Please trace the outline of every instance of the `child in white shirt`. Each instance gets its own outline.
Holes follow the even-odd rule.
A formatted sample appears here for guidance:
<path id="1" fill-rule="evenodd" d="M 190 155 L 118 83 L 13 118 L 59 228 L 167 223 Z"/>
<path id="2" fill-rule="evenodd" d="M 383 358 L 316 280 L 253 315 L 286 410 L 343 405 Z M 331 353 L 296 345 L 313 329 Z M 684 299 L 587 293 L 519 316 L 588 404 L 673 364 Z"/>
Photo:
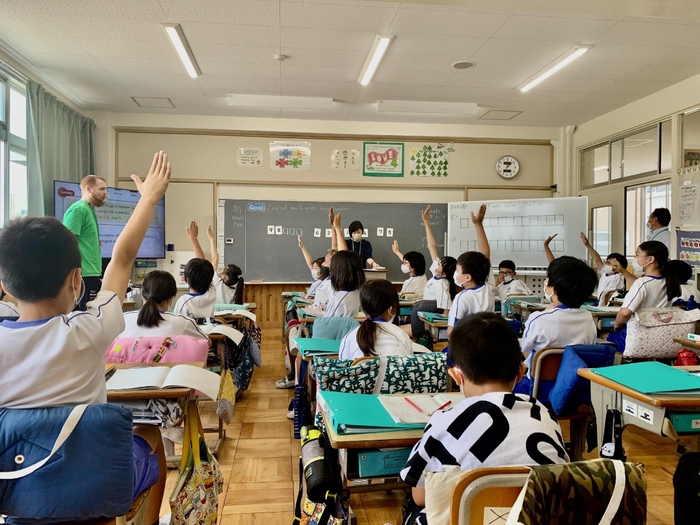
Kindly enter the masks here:
<path id="1" fill-rule="evenodd" d="M 401 267 L 401 272 L 410 276 L 405 280 L 399 293 L 400 297 L 412 300 L 418 300 L 422 299 L 427 280 L 425 274 L 425 258 L 421 252 L 411 251 L 403 255 Z M 398 242 L 394 241 L 395 246 L 398 250 Z"/>
<path id="2" fill-rule="evenodd" d="M 449 315 L 447 332 L 449 336 L 457 323 L 468 315 L 483 312 L 493 312 L 495 307 L 494 289 L 486 282 L 491 269 L 489 261 L 481 252 L 465 252 L 458 258 L 454 278 L 455 284 L 463 290 L 455 296 Z"/>
<path id="3" fill-rule="evenodd" d="M 122 232 L 115 243 L 111 260 L 105 271 L 101 289 L 93 301 L 87 302 L 87 311 L 74 311 L 84 292 L 81 270 L 81 257 L 76 236 L 53 217 L 29 217 L 10 221 L 0 233 L 0 280 L 3 289 L 18 299 L 20 316 L 18 321 L 0 322 L 0 408 L 36 408 L 62 405 L 101 404 L 107 401 L 104 374 L 104 356 L 109 346 L 124 328 L 124 319 L 121 308 L 136 255 L 145 235 L 157 204 L 166 191 L 170 176 L 170 165 L 164 152 L 155 155 L 147 178 L 143 182 L 136 174 L 132 177 L 141 196 Z M 146 523 L 158 522 L 166 475 L 165 457 L 159 428 L 150 426 L 134 426 L 134 470 L 140 477 L 134 481 L 137 487 L 152 487 L 148 504 Z"/>
<path id="4" fill-rule="evenodd" d="M 189 289 L 188 293 L 180 297 L 176 302 L 173 313 L 190 317 L 196 320 L 213 317 L 216 298 L 216 290 L 212 283 L 215 273 L 213 265 L 204 258 L 204 254 L 197 238 L 198 234 L 198 227 L 195 221 L 191 221 L 190 225 L 186 228 L 186 232 L 195 252 L 195 257 L 186 264 L 184 271 L 184 277 Z"/>
<path id="5" fill-rule="evenodd" d="M 521 281 L 515 278 L 517 274 L 515 263 L 511 260 L 503 260 L 499 265 L 499 277 L 495 284 L 496 290 L 501 300 L 503 300 L 510 296 L 521 295 L 531 295 L 531 292 L 527 286 Z"/>
<path id="6" fill-rule="evenodd" d="M 523 377 L 525 370 L 516 334 L 499 314 L 483 312 L 465 317 L 450 334 L 449 357 L 455 368 L 448 368 L 448 372 L 460 389 L 465 399 L 453 406 L 432 415 L 422 438 L 414 447 L 400 476 L 411 488 L 411 493 L 404 502 L 404 525 L 428 525 L 425 510 L 425 472 L 443 472 L 449 464 L 466 471 L 486 467 L 557 464 L 569 462 L 560 427 L 545 407 L 531 397 L 511 393 L 513 385 Z"/>
<path id="7" fill-rule="evenodd" d="M 184 335 L 199 339 L 207 339 L 206 335 L 200 331 L 193 319 L 188 317 L 167 312 L 177 293 L 177 288 L 175 280 L 169 272 L 155 270 L 147 274 L 143 282 L 141 294 L 144 303 L 140 311 L 126 312 L 124 315 L 125 329 L 117 338 L 160 336 L 173 336 Z"/>
<path id="8" fill-rule="evenodd" d="M 693 268 L 689 264 L 684 261 L 678 260 L 670 260 L 667 264 L 678 277 L 680 282 L 681 292 L 680 296 L 672 300 L 673 304 L 679 299 L 687 303 L 693 296 L 695 303 L 700 302 L 700 293 L 692 280 L 694 275 Z"/>
<path id="9" fill-rule="evenodd" d="M 599 254 L 593 247 L 584 233 L 580 233 L 581 239 L 589 254 L 595 263 L 596 268 L 600 275 L 597 290 L 597 298 L 599 305 L 608 291 L 622 291 L 626 289 L 625 276 L 630 275 L 632 282 L 637 278 L 626 271 L 628 264 L 626 257 L 620 253 L 614 252 L 609 254 L 604 262 Z"/>
<path id="10" fill-rule="evenodd" d="M 359 255 L 352 251 L 343 250 L 335 254 L 331 259 L 330 274 L 331 282 L 334 292 L 326 307 L 324 317 L 354 317 L 360 314 L 360 303 L 359 288 L 365 281 L 365 275 Z"/>
<path id="11" fill-rule="evenodd" d="M 399 299 L 395 287 L 390 281 L 382 279 L 367 281 L 360 287 L 360 298 L 362 310 L 367 317 L 361 326 L 348 333 L 343 339 L 340 346 L 339 359 L 349 360 L 367 356 L 412 355 L 412 343 L 410 338 L 403 330 L 393 323 L 395 317 L 399 311 Z"/>

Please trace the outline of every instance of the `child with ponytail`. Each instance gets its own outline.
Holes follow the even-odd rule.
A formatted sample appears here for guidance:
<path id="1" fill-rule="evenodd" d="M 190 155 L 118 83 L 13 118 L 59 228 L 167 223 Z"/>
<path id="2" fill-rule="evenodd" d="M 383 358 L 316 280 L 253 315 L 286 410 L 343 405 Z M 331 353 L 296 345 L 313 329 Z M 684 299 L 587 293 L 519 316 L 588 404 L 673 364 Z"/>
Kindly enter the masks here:
<path id="1" fill-rule="evenodd" d="M 170 273 L 156 270 L 147 274 L 143 282 L 141 295 L 144 303 L 139 311 L 128 312 L 124 313 L 125 329 L 117 338 L 135 337 L 187 335 L 199 339 L 207 339 L 206 335 L 200 331 L 196 324 L 191 318 L 166 312 L 173 304 L 177 291 L 176 281 Z"/>
<path id="2" fill-rule="evenodd" d="M 624 352 L 627 332 L 626 323 L 639 308 L 663 308 L 671 305 L 671 301 L 681 295 L 680 280 L 673 265 L 668 264 L 668 250 L 662 242 L 656 241 L 648 241 L 640 244 L 636 250 L 634 267 L 645 274 L 635 280 L 626 296 L 622 306 L 616 317 L 614 331 L 607 335 L 607 339 L 615 344 L 620 352 Z M 615 265 L 620 263 L 613 262 L 613 267 L 617 270 Z"/>
<path id="3" fill-rule="evenodd" d="M 399 301 L 398 294 L 394 286 L 389 280 L 368 280 L 360 288 L 360 303 L 366 318 L 359 327 L 347 334 L 343 339 L 340 346 L 339 359 L 351 360 L 366 356 L 412 355 L 412 343 L 408 335 L 392 322 L 399 311 Z"/>

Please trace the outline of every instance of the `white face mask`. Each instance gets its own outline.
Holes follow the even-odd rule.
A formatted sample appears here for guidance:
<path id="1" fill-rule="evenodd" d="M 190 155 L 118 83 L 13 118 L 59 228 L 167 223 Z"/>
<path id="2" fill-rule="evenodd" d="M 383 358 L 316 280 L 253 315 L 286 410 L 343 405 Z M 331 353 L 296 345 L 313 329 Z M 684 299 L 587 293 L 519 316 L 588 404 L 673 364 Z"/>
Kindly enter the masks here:
<path id="1" fill-rule="evenodd" d="M 312 269 L 311 272 L 312 278 L 313 280 L 317 280 L 319 277 L 319 270 L 315 269 Z"/>
<path id="2" fill-rule="evenodd" d="M 409 267 L 405 264 L 402 264 L 401 267 L 401 272 L 405 274 L 408 274 L 410 271 Z"/>
<path id="3" fill-rule="evenodd" d="M 507 285 L 511 283 L 513 281 L 513 277 L 509 277 L 509 278 L 503 280 L 503 284 Z"/>
<path id="4" fill-rule="evenodd" d="M 640 265 L 636 257 L 633 262 L 633 266 L 635 271 L 635 273 L 640 273 L 644 272 L 644 268 L 650 264 L 651 263 L 647 263 L 643 265 Z M 646 257 L 643 258 L 646 259 Z"/>
<path id="5" fill-rule="evenodd" d="M 356 242 L 360 242 L 362 239 L 362 233 L 353 233 L 351 236 L 353 241 Z"/>
<path id="6" fill-rule="evenodd" d="M 454 281 L 455 283 L 458 287 L 463 288 L 467 283 L 466 275 L 463 282 L 459 282 L 457 279 L 457 277 L 455 274 Z"/>
<path id="7" fill-rule="evenodd" d="M 544 298 L 545 297 L 547 301 L 551 303 L 552 301 L 552 294 L 548 293 L 545 288 L 544 294 Z"/>
<path id="8" fill-rule="evenodd" d="M 79 295 L 74 290 L 74 303 L 67 313 L 69 315 L 82 300 L 84 296 L 85 292 L 85 284 L 81 277 L 81 291 Z M 71 281 L 72 282 L 74 281 L 77 269 L 75 269 Z"/>
<path id="9" fill-rule="evenodd" d="M 607 276 L 613 275 L 614 273 L 612 266 L 605 264 L 601 269 L 602 273 Z"/>

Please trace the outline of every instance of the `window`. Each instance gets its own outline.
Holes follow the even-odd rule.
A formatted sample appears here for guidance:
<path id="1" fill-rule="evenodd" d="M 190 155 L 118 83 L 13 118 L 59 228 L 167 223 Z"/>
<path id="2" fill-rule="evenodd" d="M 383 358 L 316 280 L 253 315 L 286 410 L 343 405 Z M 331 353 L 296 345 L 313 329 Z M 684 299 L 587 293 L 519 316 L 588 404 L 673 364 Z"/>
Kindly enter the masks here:
<path id="1" fill-rule="evenodd" d="M 671 121 L 667 120 L 620 138 L 613 139 L 602 144 L 581 151 L 581 166 L 580 175 L 582 189 L 601 184 L 609 184 L 622 178 L 660 173 L 671 169 Z"/>
<path id="2" fill-rule="evenodd" d="M 671 182 L 665 182 L 642 186 L 626 188 L 626 256 L 633 257 L 637 246 L 646 240 L 648 236 L 648 232 L 646 224 L 649 216 L 655 208 L 664 208 L 671 209 Z"/>
<path id="3" fill-rule="evenodd" d="M 601 256 L 605 260 L 606 256 L 611 253 L 612 211 L 612 206 L 592 208 L 592 226 L 590 242 L 593 247 Z"/>
<path id="4" fill-rule="evenodd" d="M 25 85 L 5 75 L 0 70 L 0 226 L 5 222 L 14 218 L 28 215 L 27 146 L 27 118 L 28 110 Z"/>

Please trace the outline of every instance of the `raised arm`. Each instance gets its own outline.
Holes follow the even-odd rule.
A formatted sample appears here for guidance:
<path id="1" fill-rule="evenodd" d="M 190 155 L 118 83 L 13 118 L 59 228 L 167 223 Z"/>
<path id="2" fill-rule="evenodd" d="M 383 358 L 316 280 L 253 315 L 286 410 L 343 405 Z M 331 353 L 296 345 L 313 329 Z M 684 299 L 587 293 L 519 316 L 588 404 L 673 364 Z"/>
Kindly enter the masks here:
<path id="1" fill-rule="evenodd" d="M 629 271 L 628 272 L 627 268 L 622 267 L 616 260 L 612 260 L 611 264 L 612 268 L 624 277 L 628 286 L 637 279 L 640 277 Z"/>
<path id="2" fill-rule="evenodd" d="M 400 252 L 399 244 L 397 240 L 394 240 L 391 247 L 393 252 L 399 259 L 399 260 L 403 261 L 403 255 L 401 251 Z"/>
<path id="3" fill-rule="evenodd" d="M 595 263 L 598 271 L 602 270 L 604 263 L 598 252 L 593 248 L 588 239 L 586 235 L 582 231 L 580 234 L 581 239 L 589 254 Z"/>
<path id="4" fill-rule="evenodd" d="M 198 240 L 198 225 L 193 219 L 186 228 L 186 233 L 189 240 L 195 253 L 195 258 L 206 259 L 200 244 Z"/>
<path id="5" fill-rule="evenodd" d="M 138 175 L 132 174 L 131 176 L 141 196 L 132 214 L 119 237 L 114 245 L 112 258 L 105 271 L 102 288 L 115 293 L 121 304 L 124 300 L 129 279 L 130 279 L 135 258 L 149 226 L 156 206 L 164 194 L 169 184 L 171 168 L 167 155 L 161 150 L 155 156 L 145 181 L 142 181 Z"/>
<path id="6" fill-rule="evenodd" d="M 333 227 L 337 243 L 337 251 L 345 251 L 348 249 L 343 233 L 341 225 L 341 219 L 342 221 L 341 212 L 335 215 L 333 222 Z"/>
<path id="7" fill-rule="evenodd" d="M 334 218 L 335 218 L 332 206 L 329 210 L 328 218 L 331 229 L 331 249 L 337 250 L 338 246 L 338 242 L 336 238 L 336 234 L 334 224 Z"/>
<path id="8" fill-rule="evenodd" d="M 490 247 L 483 225 L 483 220 L 485 216 L 487 208 L 487 204 L 482 204 L 479 209 L 478 213 L 476 215 L 471 211 L 471 219 L 476 230 L 478 247 L 478 251 L 484 255 L 490 262 Z"/>
<path id="9" fill-rule="evenodd" d="M 306 263 L 310 270 L 314 269 L 313 268 L 313 260 L 310 254 L 304 245 L 301 239 L 301 235 L 298 235 L 298 245 L 301 250 Z"/>
<path id="10" fill-rule="evenodd" d="M 553 254 L 549 246 L 550 242 L 559 234 L 554 234 L 546 239 L 543 244 L 544 249 L 548 262 L 549 263 L 550 263 L 555 260 L 556 257 Z"/>
<path id="11" fill-rule="evenodd" d="M 212 227 L 209 225 L 207 228 L 207 235 L 210 241 L 210 247 L 212 255 L 212 265 L 217 272 L 219 268 L 219 256 L 218 249 L 215 236 Z"/>
<path id="12" fill-rule="evenodd" d="M 430 255 L 431 262 L 438 258 L 439 256 L 437 248 L 438 248 L 437 243 L 434 237 L 430 223 L 429 217 L 430 213 L 430 205 L 428 205 L 425 210 L 421 211 L 421 215 L 425 229 L 427 243 Z"/>

